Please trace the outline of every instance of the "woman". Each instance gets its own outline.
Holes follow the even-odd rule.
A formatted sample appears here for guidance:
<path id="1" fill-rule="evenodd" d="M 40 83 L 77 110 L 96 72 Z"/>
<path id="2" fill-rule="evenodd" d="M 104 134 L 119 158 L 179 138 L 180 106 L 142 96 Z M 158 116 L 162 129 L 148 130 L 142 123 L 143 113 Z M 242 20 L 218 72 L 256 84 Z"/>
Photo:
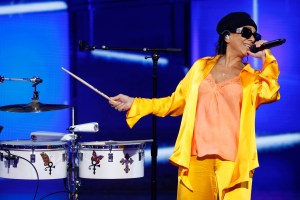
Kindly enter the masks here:
<path id="1" fill-rule="evenodd" d="M 265 50 L 254 53 L 250 52 L 250 46 L 254 45 L 258 47 L 267 41 L 260 40 L 260 36 L 257 32 L 257 26 L 248 13 L 243 12 L 234 12 L 227 15 L 220 20 L 217 26 L 219 37 L 217 50 L 218 55 L 197 60 L 183 79 L 179 83 L 174 93 L 170 97 L 152 99 L 134 98 L 121 94 L 111 98 L 110 104 L 119 111 L 128 111 L 126 117 L 127 123 L 131 128 L 142 117 L 149 114 L 153 114 L 161 117 L 182 115 L 181 125 L 173 153 L 169 160 L 178 167 L 178 184 L 177 199 L 214 200 L 218 199 L 233 200 L 247 200 L 251 199 L 252 180 L 254 169 L 258 167 L 257 151 L 255 137 L 255 114 L 259 105 L 279 100 L 279 86 L 278 81 L 279 71 L 277 62 L 269 50 Z M 250 56 L 261 59 L 263 64 L 261 71 L 253 69 L 249 64 L 243 62 L 243 57 Z"/>

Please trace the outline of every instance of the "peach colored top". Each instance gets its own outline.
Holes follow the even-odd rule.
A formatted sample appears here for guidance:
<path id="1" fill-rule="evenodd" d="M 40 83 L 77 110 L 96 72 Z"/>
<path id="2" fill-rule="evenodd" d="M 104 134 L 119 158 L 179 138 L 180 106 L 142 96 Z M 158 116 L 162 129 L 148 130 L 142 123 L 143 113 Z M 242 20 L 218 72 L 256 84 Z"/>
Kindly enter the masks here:
<path id="1" fill-rule="evenodd" d="M 218 83 L 217 84 L 210 73 L 203 81 L 199 87 L 198 92 L 198 97 L 196 114 L 192 148 L 192 154 L 201 157 L 207 155 L 217 155 L 226 160 L 236 161 L 235 160 L 237 154 L 239 132 L 240 124 L 240 117 L 242 97 L 242 88 L 239 76 L 235 77 L 235 78 Z"/>

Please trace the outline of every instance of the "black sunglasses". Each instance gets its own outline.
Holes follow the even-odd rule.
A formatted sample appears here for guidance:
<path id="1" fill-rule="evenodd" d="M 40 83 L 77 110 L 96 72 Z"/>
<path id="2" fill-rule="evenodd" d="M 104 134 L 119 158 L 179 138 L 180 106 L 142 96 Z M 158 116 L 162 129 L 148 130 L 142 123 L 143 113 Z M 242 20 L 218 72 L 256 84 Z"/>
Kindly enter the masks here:
<path id="1" fill-rule="evenodd" d="M 257 41 L 261 40 L 261 35 L 258 33 L 257 32 L 253 33 L 252 34 L 252 30 L 251 29 L 246 27 L 244 27 L 236 29 L 236 32 L 237 34 L 241 34 L 241 36 L 247 39 L 248 39 L 253 35 L 253 36 L 255 39 L 255 41 Z"/>

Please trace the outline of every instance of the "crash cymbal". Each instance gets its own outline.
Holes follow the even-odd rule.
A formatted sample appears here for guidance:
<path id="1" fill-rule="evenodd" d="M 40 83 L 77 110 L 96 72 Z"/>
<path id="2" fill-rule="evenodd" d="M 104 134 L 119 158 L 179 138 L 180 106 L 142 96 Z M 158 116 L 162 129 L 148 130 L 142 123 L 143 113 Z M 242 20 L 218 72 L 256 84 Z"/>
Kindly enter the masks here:
<path id="1" fill-rule="evenodd" d="M 73 107 L 69 105 L 53 104 L 45 104 L 35 101 L 30 102 L 32 103 L 24 104 L 17 104 L 13 105 L 1 106 L 0 109 L 1 111 L 12 112 L 43 112 L 55 110 L 59 110 Z"/>

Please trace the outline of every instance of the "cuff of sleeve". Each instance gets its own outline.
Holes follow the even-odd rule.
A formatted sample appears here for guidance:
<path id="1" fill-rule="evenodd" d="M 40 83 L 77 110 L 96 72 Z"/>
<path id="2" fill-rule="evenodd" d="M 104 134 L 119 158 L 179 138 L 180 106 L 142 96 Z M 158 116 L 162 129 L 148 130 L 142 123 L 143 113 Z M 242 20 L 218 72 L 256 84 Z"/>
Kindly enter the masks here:
<path id="1" fill-rule="evenodd" d="M 274 78 L 277 78 L 280 72 L 278 66 L 276 59 L 271 53 L 270 50 L 265 50 L 266 52 L 266 57 L 263 68 L 261 75 L 264 76 L 270 76 Z"/>
<path id="2" fill-rule="evenodd" d="M 151 99 L 137 98 L 135 98 L 131 107 L 129 111 L 127 112 L 126 117 L 126 121 L 129 127 L 132 128 L 142 117 L 151 113 L 152 113 L 153 109 L 152 108 L 152 103 Z"/>

